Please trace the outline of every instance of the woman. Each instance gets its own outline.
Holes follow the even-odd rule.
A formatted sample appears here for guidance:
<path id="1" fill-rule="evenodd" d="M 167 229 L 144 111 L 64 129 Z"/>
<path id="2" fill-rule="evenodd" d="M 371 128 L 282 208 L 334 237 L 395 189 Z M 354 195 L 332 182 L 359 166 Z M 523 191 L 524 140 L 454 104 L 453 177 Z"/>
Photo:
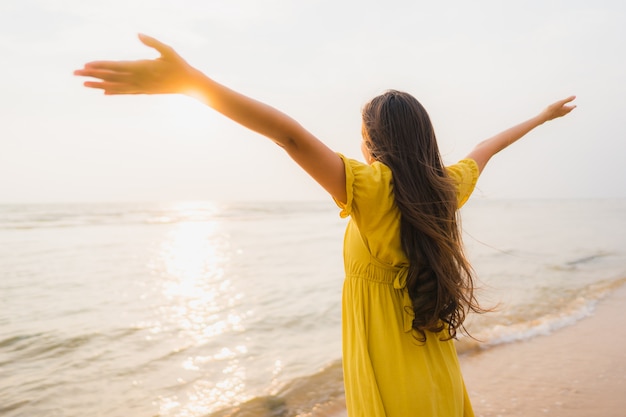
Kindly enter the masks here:
<path id="1" fill-rule="evenodd" d="M 344 243 L 345 279 L 343 293 L 343 360 L 347 408 L 349 416 L 467 416 L 473 413 L 464 385 L 452 340 L 468 312 L 480 310 L 473 293 L 472 269 L 463 253 L 459 226 L 456 220 L 457 210 L 469 197 L 481 172 L 492 156 L 546 121 L 568 114 L 575 106 L 569 104 L 574 96 L 555 102 L 537 116 L 480 143 L 464 160 L 447 168 L 443 166 L 430 119 L 418 101 L 407 93 L 389 91 L 373 99 L 363 110 L 362 148 L 366 164 L 345 157 L 333 151 L 286 114 L 219 84 L 185 62 L 172 48 L 148 36 L 140 35 L 140 41 L 161 53 L 156 60 L 90 62 L 74 74 L 98 79 L 84 82 L 86 87 L 102 89 L 106 95 L 182 93 L 198 98 L 214 109 L 238 123 L 271 139 L 280 146 L 331 195 L 341 209 L 341 216 L 351 216 Z"/>

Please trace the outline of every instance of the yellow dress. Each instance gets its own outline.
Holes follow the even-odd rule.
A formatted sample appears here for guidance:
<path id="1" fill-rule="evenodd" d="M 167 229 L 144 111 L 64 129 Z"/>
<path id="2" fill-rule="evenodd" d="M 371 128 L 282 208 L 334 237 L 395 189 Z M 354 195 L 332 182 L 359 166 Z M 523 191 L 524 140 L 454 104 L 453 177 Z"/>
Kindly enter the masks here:
<path id="1" fill-rule="evenodd" d="M 473 412 L 463 381 L 453 340 L 441 341 L 441 334 L 427 333 L 427 343 L 416 341 L 411 326 L 413 315 L 408 292 L 405 287 L 408 261 L 401 248 L 400 235 L 400 214 L 394 202 L 391 170 L 379 162 L 369 165 L 342 156 L 346 171 L 347 204 L 339 204 L 342 217 L 350 216 L 344 240 L 345 279 L 343 288 L 342 309 L 343 365 L 348 417 L 395 417 L 428 416 L 450 417 L 473 416 Z M 450 176 L 456 180 L 458 204 L 462 206 L 473 191 L 479 173 L 477 163 L 469 158 L 447 168 Z"/>

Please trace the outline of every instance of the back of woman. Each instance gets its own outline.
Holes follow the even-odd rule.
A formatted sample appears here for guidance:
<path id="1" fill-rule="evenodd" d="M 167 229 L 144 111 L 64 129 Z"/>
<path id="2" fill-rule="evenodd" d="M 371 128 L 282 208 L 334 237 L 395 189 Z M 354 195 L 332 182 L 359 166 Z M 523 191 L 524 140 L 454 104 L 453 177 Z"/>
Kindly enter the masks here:
<path id="1" fill-rule="evenodd" d="M 368 165 L 343 157 L 346 171 L 347 204 L 340 204 L 342 217 L 350 216 L 344 242 L 345 281 L 343 291 L 343 361 L 347 408 L 350 416 L 406 416 L 411 415 L 454 416 L 473 415 L 461 375 L 454 345 L 447 331 L 437 333 L 427 332 L 425 341 L 413 328 L 414 312 L 406 285 L 409 263 L 401 244 L 401 214 L 395 202 L 392 171 L 379 161 Z M 472 160 L 464 160 L 447 170 L 457 187 L 457 199 L 460 204 L 467 200 L 478 177 L 478 168 Z"/>

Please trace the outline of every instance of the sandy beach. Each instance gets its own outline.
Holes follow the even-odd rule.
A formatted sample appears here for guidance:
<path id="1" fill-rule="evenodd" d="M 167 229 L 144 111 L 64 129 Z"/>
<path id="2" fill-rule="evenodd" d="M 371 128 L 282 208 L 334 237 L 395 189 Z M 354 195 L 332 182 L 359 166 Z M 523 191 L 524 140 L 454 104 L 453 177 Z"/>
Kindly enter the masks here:
<path id="1" fill-rule="evenodd" d="M 626 415 L 626 314 L 626 286 L 622 286 L 599 302 L 593 315 L 547 336 L 540 336 L 528 341 L 499 346 L 480 353 L 461 357 L 461 364 L 476 416 L 491 417 L 544 416 L 588 417 L 592 416 L 621 417 Z"/>

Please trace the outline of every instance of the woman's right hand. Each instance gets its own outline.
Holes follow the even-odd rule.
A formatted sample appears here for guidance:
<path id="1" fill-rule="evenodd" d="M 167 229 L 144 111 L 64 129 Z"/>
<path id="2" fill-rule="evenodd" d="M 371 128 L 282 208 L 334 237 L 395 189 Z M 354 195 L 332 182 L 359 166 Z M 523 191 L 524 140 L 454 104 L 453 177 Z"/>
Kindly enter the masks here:
<path id="1" fill-rule="evenodd" d="M 539 114 L 541 121 L 544 122 L 552 120 L 556 118 L 562 117 L 566 115 L 572 111 L 577 105 L 566 105 L 573 101 L 577 96 L 571 96 L 564 99 L 558 101 L 550 105 Z"/>
<path id="2" fill-rule="evenodd" d="M 103 90 L 106 95 L 131 94 L 154 94 L 191 93 L 194 89 L 195 79 L 199 72 L 192 67 L 169 46 L 149 36 L 140 34 L 139 39 L 147 46 L 153 48 L 160 53 L 160 57 L 152 60 L 120 61 L 95 61 L 85 64 L 84 68 L 74 71 L 75 75 L 95 78 L 99 81 L 85 81 L 83 86 Z"/>

